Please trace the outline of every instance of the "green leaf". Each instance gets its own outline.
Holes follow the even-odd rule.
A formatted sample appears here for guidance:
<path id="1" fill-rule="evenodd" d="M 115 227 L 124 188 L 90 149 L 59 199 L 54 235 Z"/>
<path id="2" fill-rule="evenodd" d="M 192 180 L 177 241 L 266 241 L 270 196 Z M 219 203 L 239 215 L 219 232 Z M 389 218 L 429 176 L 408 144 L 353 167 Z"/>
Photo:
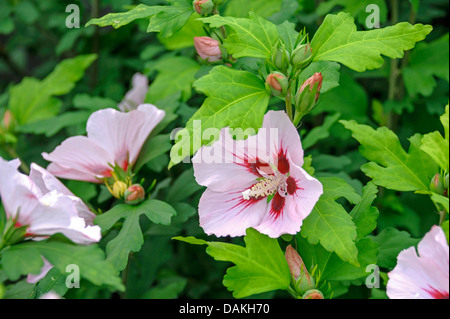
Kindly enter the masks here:
<path id="1" fill-rule="evenodd" d="M 232 262 L 236 265 L 228 269 L 223 281 L 223 283 L 233 294 L 234 298 L 242 298 L 261 293 L 279 289 L 287 289 L 290 283 L 290 272 L 286 260 L 277 240 L 264 235 L 249 227 L 244 238 L 247 247 L 227 243 L 217 242 L 207 242 L 193 238 L 184 238 L 176 237 L 175 239 L 198 245 L 203 244 L 208 245 L 206 252 L 216 260 Z"/>
<path id="2" fill-rule="evenodd" d="M 40 280 L 38 284 L 35 287 L 33 294 L 33 299 L 39 299 L 43 295 L 50 292 L 53 292 L 62 297 L 63 297 L 68 290 L 69 289 L 66 284 L 66 276 L 55 268 L 53 266 L 49 271 L 44 278 Z"/>
<path id="3" fill-rule="evenodd" d="M 151 138 L 146 141 L 142 148 L 137 161 L 134 168 L 134 172 L 138 172 L 141 167 L 153 159 L 165 153 L 171 149 L 172 145 L 169 134 L 159 135 Z"/>
<path id="4" fill-rule="evenodd" d="M 449 33 L 432 42 L 428 43 L 420 43 L 412 52 L 409 58 L 408 63 L 402 70 L 402 75 L 408 94 L 412 97 L 421 94 L 424 96 L 430 96 L 433 92 L 437 84 L 435 78 L 437 77 L 449 82 Z"/>
<path id="5" fill-rule="evenodd" d="M 5 249 L 1 253 L 1 262 L 2 268 L 5 274 L 10 280 L 15 281 L 19 279 L 21 275 L 34 274 L 39 274 L 44 264 L 41 256 L 39 252 L 28 246 L 19 244 L 20 245 L 15 245 Z"/>
<path id="6" fill-rule="evenodd" d="M 105 285 L 115 290 L 123 291 L 124 288 L 120 279 L 111 264 L 105 260 L 104 252 L 96 245 L 85 246 L 49 240 L 51 241 L 27 242 L 15 245 L 2 252 L 2 265 L 6 275 L 12 280 L 17 280 L 19 275 L 26 275 L 30 273 L 37 274 L 43 265 L 42 257 L 44 257 L 61 273 L 65 273 L 68 265 L 78 265 L 80 272 L 80 276 L 99 286 Z"/>
<path id="7" fill-rule="evenodd" d="M 405 51 L 413 48 L 416 42 L 422 41 L 432 30 L 432 26 L 419 24 L 414 25 L 404 22 L 398 23 L 397 25 L 375 30 L 365 31 L 357 31 L 353 18 L 350 14 L 342 12 L 336 15 L 327 15 L 311 41 L 311 45 L 313 49 L 314 61 L 333 61 L 341 63 L 354 70 L 359 72 L 379 68 L 383 65 L 383 60 L 382 55 L 392 58 L 399 58 L 403 57 Z"/>
<path id="8" fill-rule="evenodd" d="M 61 101 L 52 97 L 65 94 L 71 91 L 74 87 L 76 82 L 82 78 L 85 70 L 95 59 L 97 55 L 84 55 L 71 59 L 67 59 L 63 61 L 42 81 L 34 78 L 25 78 L 18 84 L 11 87 L 10 92 L 9 108 L 13 114 L 19 125 L 31 123 L 35 121 L 47 119 L 53 117 L 58 113 L 61 106 Z"/>
<path id="9" fill-rule="evenodd" d="M 240 0 L 228 0 L 224 15 L 229 16 L 241 18 L 246 18 L 249 11 L 251 11 L 260 16 L 267 18 L 281 9 L 282 0 L 248 0 L 244 1 Z"/>
<path id="10" fill-rule="evenodd" d="M 378 208 L 371 206 L 377 195 L 378 191 L 377 187 L 370 181 L 363 189 L 363 193 L 361 201 L 354 207 L 350 213 L 357 228 L 357 239 L 361 239 L 369 234 L 375 229 L 377 225 L 377 221 L 379 214 Z"/>
<path id="11" fill-rule="evenodd" d="M 187 101 L 192 96 L 192 84 L 194 83 L 196 74 L 200 68 L 197 62 L 189 58 L 177 56 L 179 57 L 172 57 L 161 59 L 154 65 L 154 69 L 160 72 L 150 86 L 148 94 L 146 99 L 155 102 L 170 96 L 180 91 L 182 92 L 182 97 L 183 101 Z"/>
<path id="12" fill-rule="evenodd" d="M 443 171 L 448 171 L 449 167 L 449 138 L 448 134 L 449 128 L 449 107 L 447 104 L 445 114 L 441 116 L 441 121 L 444 127 L 445 131 L 445 138 L 437 131 L 424 135 L 420 149 L 429 155 L 439 166 Z"/>
<path id="13" fill-rule="evenodd" d="M 361 195 L 358 194 L 352 186 L 347 183 L 344 179 L 336 177 L 318 177 L 318 179 L 322 184 L 324 188 L 324 192 L 321 198 L 324 199 L 331 199 L 335 200 L 342 197 L 347 199 L 351 204 L 356 204 L 361 202 Z"/>
<path id="14" fill-rule="evenodd" d="M 181 29 L 187 23 L 194 11 L 192 3 L 190 0 L 172 0 L 173 5 L 169 6 L 165 6 L 155 15 L 150 19 L 150 23 L 147 29 L 147 32 L 160 32 L 161 37 L 169 37 Z"/>
<path id="15" fill-rule="evenodd" d="M 185 157 L 195 153 L 202 145 L 210 141 L 202 141 L 202 132 L 211 127 L 221 129 L 225 127 L 246 129 L 252 128 L 256 131 L 261 127 L 262 121 L 269 102 L 270 96 L 266 90 L 264 82 L 258 77 L 250 72 L 234 70 L 224 66 L 216 66 L 208 75 L 201 78 L 194 83 L 194 87 L 208 96 L 201 107 L 188 122 L 185 130 L 180 131 L 175 138 L 176 142 L 171 151 L 171 159 L 174 164 L 180 163 Z M 193 143 L 194 137 L 200 137 L 201 143 Z M 194 121 L 201 121 L 201 128 L 197 124 L 194 128 Z M 178 154 L 181 150 L 182 154 Z"/>
<path id="16" fill-rule="evenodd" d="M 315 245 L 319 243 L 329 252 L 334 252 L 344 261 L 359 267 L 358 257 L 358 251 L 355 242 L 357 234 L 356 227 L 352 219 L 343 206 L 336 202 L 335 200 L 341 197 L 345 197 L 354 203 L 362 198 L 353 190 L 353 193 L 350 186 L 344 186 L 345 182 L 337 179 L 322 179 L 324 189 L 324 193 L 315 206 L 313 210 L 308 217 L 304 220 L 300 233 L 302 237 L 307 238 L 309 243 Z M 341 186 L 335 189 L 337 184 Z"/>
<path id="17" fill-rule="evenodd" d="M 338 280 L 356 280 L 362 278 L 367 277 L 366 267 L 370 264 L 376 264 L 379 250 L 378 244 L 368 238 L 357 241 L 356 246 L 358 250 L 358 259 L 359 265 L 358 267 L 347 262 L 342 261 L 337 255 L 326 250 L 320 245 L 312 245 L 307 242 L 307 240 L 297 236 L 298 242 L 298 250 L 308 270 L 310 270 L 317 266 L 316 271 L 320 277 L 320 282 Z"/>
<path id="18" fill-rule="evenodd" d="M 115 225 L 121 218 L 125 220 L 117 236 L 109 242 L 106 247 L 107 260 L 111 262 L 116 270 L 120 271 L 126 268 L 130 252 L 138 252 L 142 247 L 144 240 L 140 226 L 139 220 L 141 215 L 144 214 L 154 223 L 166 225 L 169 225 L 172 217 L 176 215 L 176 211 L 167 203 L 153 199 L 149 199 L 139 204 L 134 206 L 122 204 L 117 205 L 108 211 L 101 215 L 96 217 L 95 223 L 101 227 L 103 232 L 107 231 Z"/>
<path id="19" fill-rule="evenodd" d="M 330 129 L 337 121 L 340 117 L 340 113 L 336 113 L 336 114 L 329 115 L 325 118 L 324 123 L 320 126 L 315 127 L 307 134 L 305 138 L 302 139 L 302 146 L 305 150 L 310 148 L 316 144 L 320 140 L 328 138 L 330 135 Z"/>
<path id="20" fill-rule="evenodd" d="M 36 121 L 19 126 L 17 129 L 18 132 L 26 133 L 39 134 L 45 134 L 46 137 L 50 137 L 55 135 L 57 133 L 62 129 L 68 127 L 80 124 L 85 124 L 87 121 L 91 113 L 83 111 L 79 111 L 75 112 L 66 112 L 58 116 L 46 119 Z"/>
<path id="21" fill-rule="evenodd" d="M 277 26 L 269 21 L 262 18 L 250 11 L 249 18 L 245 18 L 223 17 L 219 15 L 215 15 L 210 17 L 201 19 L 202 22 L 210 24 L 211 27 L 215 28 L 220 27 L 225 25 L 230 27 L 234 31 L 228 35 L 228 36 L 224 42 L 225 47 L 230 55 L 231 53 L 234 58 L 248 57 L 263 58 L 269 58 L 273 48 L 279 39 L 279 35 L 277 30 Z"/>
<path id="22" fill-rule="evenodd" d="M 201 16 L 197 13 L 193 13 L 190 18 L 183 28 L 176 32 L 170 37 L 165 37 L 159 36 L 158 39 L 168 50 L 176 50 L 194 46 L 194 37 L 198 37 L 207 36 L 207 35 L 203 27 L 204 25 L 197 19 Z"/>
<path id="23" fill-rule="evenodd" d="M 371 162 L 363 165 L 361 169 L 367 176 L 371 177 L 376 185 L 399 191 L 409 191 L 428 190 L 431 179 L 437 171 L 437 167 L 426 153 L 420 150 L 421 136 L 417 134 L 410 138 L 410 148 L 408 153 L 403 149 L 397 136 L 392 131 L 385 127 L 382 127 L 375 130 L 368 126 L 358 124 L 354 121 L 340 121 L 346 128 L 352 131 L 352 135 L 361 144 L 360 149 L 360 153 Z"/>
<path id="24" fill-rule="evenodd" d="M 112 26 L 116 29 L 123 26 L 128 24 L 133 21 L 137 19 L 141 19 L 148 18 L 158 13 L 166 7 L 162 6 L 148 6 L 143 4 L 139 4 L 139 5 L 132 9 L 126 12 L 120 13 L 111 13 L 104 16 L 96 19 L 92 19 L 86 23 L 86 27 L 90 25 L 97 25 L 103 27 L 108 26 Z"/>
<path id="25" fill-rule="evenodd" d="M 372 237 L 372 239 L 379 244 L 380 250 L 377 264 L 381 267 L 392 269 L 394 268 L 397 262 L 397 257 L 399 253 L 403 250 L 415 245 L 419 242 L 419 239 L 413 239 L 408 232 L 404 231 L 400 231 L 394 228 L 389 227 L 384 229 L 379 235 Z"/>

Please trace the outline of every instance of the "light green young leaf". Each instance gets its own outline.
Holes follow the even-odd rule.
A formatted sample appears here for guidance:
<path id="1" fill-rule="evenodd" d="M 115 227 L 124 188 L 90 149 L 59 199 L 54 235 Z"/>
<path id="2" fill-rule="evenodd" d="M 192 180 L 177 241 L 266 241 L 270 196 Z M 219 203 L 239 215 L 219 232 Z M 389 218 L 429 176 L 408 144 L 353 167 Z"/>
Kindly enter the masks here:
<path id="1" fill-rule="evenodd" d="M 112 26 L 116 29 L 128 24 L 136 19 L 140 19 L 149 18 L 154 15 L 158 13 L 166 7 L 164 6 L 148 6 L 143 4 L 139 4 L 139 5 L 132 9 L 126 12 L 118 13 L 111 13 L 104 16 L 100 18 L 92 19 L 86 23 L 86 27 L 90 25 L 97 25 L 101 27 Z"/>
<path id="2" fill-rule="evenodd" d="M 174 164 L 181 162 L 185 157 L 195 153 L 202 145 L 210 141 L 203 141 L 193 144 L 194 137 L 198 137 L 202 140 L 202 132 L 206 129 L 211 127 L 221 129 L 225 127 L 246 129 L 253 128 L 256 132 L 260 127 L 269 102 L 270 96 L 265 88 L 264 82 L 258 77 L 250 72 L 234 70 L 224 66 L 216 66 L 211 72 L 194 83 L 194 88 L 208 96 L 201 107 L 188 122 L 185 130 L 180 131 L 175 138 L 176 142 L 171 152 L 171 159 Z M 201 121 L 201 126 L 194 126 L 194 121 Z M 182 150 L 182 154 L 178 153 Z"/>
<path id="3" fill-rule="evenodd" d="M 341 63 L 354 70 L 360 72 L 382 67 L 384 61 L 382 55 L 392 58 L 399 58 L 403 57 L 405 51 L 413 48 L 416 42 L 422 41 L 432 30 L 432 26 L 419 24 L 413 25 L 403 22 L 396 25 L 380 29 L 365 31 L 357 31 L 353 17 L 348 13 L 342 12 L 336 15 L 327 15 L 311 41 L 311 45 L 313 49 L 314 61 L 333 61 Z"/>
<path id="4" fill-rule="evenodd" d="M 441 123 L 443 124 L 445 132 L 445 138 L 437 131 L 424 135 L 420 149 L 428 154 L 439 166 L 443 171 L 449 171 L 449 107 L 447 104 L 445 114 L 441 116 Z"/>
<path id="5" fill-rule="evenodd" d="M 248 57 L 263 58 L 269 58 L 273 49 L 280 37 L 277 30 L 277 26 L 271 22 L 260 17 L 251 11 L 248 18 L 223 17 L 219 15 L 215 15 L 210 17 L 201 19 L 202 22 L 210 24 L 211 27 L 215 28 L 220 27 L 225 25 L 230 27 L 233 31 L 224 42 L 225 47 L 230 55 L 231 53 L 234 58 Z"/>
<path id="6" fill-rule="evenodd" d="M 199 245 L 204 244 L 208 245 L 206 252 L 216 260 L 231 262 L 236 265 L 227 270 L 223 283 L 233 294 L 234 298 L 242 298 L 261 293 L 279 289 L 287 289 L 290 283 L 290 272 L 286 260 L 277 240 L 264 235 L 253 229 L 249 228 L 244 239 L 247 247 L 221 242 L 207 242 L 193 238 L 189 238 L 175 237 L 175 239 Z"/>
<path id="7" fill-rule="evenodd" d="M 361 169 L 365 174 L 373 179 L 374 184 L 398 191 L 409 191 L 428 190 L 431 179 L 437 172 L 437 167 L 428 155 L 420 149 L 421 141 L 421 136 L 417 134 L 410 138 L 410 148 L 408 153 L 403 149 L 397 136 L 392 131 L 385 127 L 381 127 L 376 130 L 366 125 L 361 125 L 353 121 L 340 121 L 347 129 L 351 130 L 354 138 L 361 144 L 360 149 L 360 153 L 371 162 L 363 165 Z"/>

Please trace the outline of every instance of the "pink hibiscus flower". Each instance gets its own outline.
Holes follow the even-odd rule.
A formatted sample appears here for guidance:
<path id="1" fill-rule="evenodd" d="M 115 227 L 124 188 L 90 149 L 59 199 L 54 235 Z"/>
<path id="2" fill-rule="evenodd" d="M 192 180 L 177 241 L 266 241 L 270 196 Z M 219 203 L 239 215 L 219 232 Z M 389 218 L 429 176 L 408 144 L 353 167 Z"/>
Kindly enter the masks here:
<path id="1" fill-rule="evenodd" d="M 101 235 L 101 229 L 97 226 L 93 226 L 93 220 L 95 216 L 83 202 L 72 194 L 61 182 L 40 166 L 32 163 L 30 176 L 23 175 L 17 170 L 20 165 L 20 160 L 15 160 L 8 162 L 0 157 L 0 194 L 7 218 L 15 220 L 15 227 L 26 227 L 25 237 L 34 240 L 41 240 L 57 233 L 61 233 L 74 242 L 80 244 L 89 244 L 100 241 Z"/>
<path id="2" fill-rule="evenodd" d="M 283 234 L 295 234 L 299 231 L 303 221 L 310 213 L 323 191 L 322 184 L 302 169 L 303 161 L 303 150 L 298 132 L 285 113 L 280 111 L 270 111 L 265 115 L 263 125 L 258 134 L 251 136 L 245 140 L 235 140 L 231 137 L 229 128 L 223 129 L 219 140 L 211 146 L 203 146 L 193 158 L 195 178 L 199 184 L 208 187 L 200 199 L 199 208 L 200 225 L 206 233 L 218 236 L 243 236 L 247 228 L 252 227 L 261 232 L 275 238 Z"/>
<path id="3" fill-rule="evenodd" d="M 392 271 L 388 273 L 389 279 L 387 286 L 387 294 L 390 299 L 449 299 L 449 246 L 442 228 L 434 225 L 431 229 L 418 244 L 418 255 L 414 246 L 400 252 L 397 258 L 397 265 Z"/>
<path id="4" fill-rule="evenodd" d="M 56 176 L 61 178 L 85 181 L 97 183 L 103 183 L 102 179 L 111 177 L 112 167 L 118 166 L 126 172 L 136 161 L 143 145 L 151 132 L 161 121 L 165 117 L 165 112 L 150 104 L 143 104 L 136 109 L 126 113 L 111 109 L 104 109 L 93 113 L 87 121 L 87 136 L 77 136 L 68 138 L 52 152 L 42 154 L 46 160 L 52 162 L 47 169 Z"/>

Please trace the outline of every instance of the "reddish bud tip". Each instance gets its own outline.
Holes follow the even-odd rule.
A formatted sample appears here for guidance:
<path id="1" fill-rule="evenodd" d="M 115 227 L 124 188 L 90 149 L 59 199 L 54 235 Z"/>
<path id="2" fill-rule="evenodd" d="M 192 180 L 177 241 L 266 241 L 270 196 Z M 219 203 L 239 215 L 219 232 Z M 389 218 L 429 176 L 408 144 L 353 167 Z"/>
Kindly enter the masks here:
<path id="1" fill-rule="evenodd" d="M 130 204 L 136 204 L 140 202 L 145 199 L 145 191 L 141 185 L 139 184 L 135 184 L 131 186 L 125 191 L 124 198 L 125 196 L 125 201 Z"/>

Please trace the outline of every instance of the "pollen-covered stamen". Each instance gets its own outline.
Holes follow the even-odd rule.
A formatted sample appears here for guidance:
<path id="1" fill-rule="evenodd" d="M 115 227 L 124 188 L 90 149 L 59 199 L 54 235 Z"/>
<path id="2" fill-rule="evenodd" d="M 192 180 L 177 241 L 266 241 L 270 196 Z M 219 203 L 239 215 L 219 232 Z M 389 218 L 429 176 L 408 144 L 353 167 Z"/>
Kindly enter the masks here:
<path id="1" fill-rule="evenodd" d="M 243 192 L 242 193 L 244 199 L 248 200 L 251 198 L 257 199 L 261 197 L 267 197 L 273 195 L 277 192 L 283 197 L 287 194 L 286 190 L 287 186 L 286 184 L 287 176 L 278 172 L 273 175 L 269 175 L 265 177 L 259 178 L 259 182 L 254 185 L 249 189 Z"/>

